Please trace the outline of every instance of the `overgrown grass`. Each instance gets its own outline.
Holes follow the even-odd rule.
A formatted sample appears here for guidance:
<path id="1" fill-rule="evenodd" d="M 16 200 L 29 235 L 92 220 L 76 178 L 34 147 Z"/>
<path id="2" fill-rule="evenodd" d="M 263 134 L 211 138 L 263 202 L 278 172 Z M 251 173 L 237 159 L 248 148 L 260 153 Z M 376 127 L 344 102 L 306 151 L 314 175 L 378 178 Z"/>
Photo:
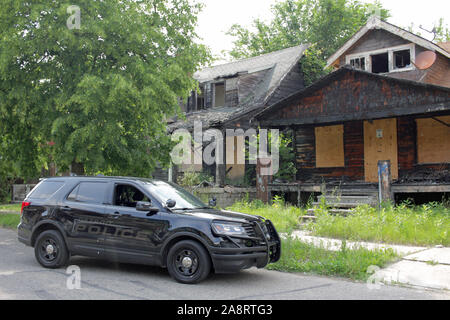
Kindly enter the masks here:
<path id="1" fill-rule="evenodd" d="M 357 248 L 348 249 L 344 241 L 340 250 L 336 251 L 327 250 L 325 247 L 317 247 L 292 238 L 292 236 L 282 240 L 282 254 L 281 259 L 277 263 L 268 265 L 267 269 L 288 272 L 299 272 L 312 273 L 321 275 L 346 277 L 355 280 L 365 280 L 371 275 L 367 273 L 369 266 L 377 266 L 381 268 L 391 262 L 397 260 L 398 256 L 392 249 L 378 250 L 369 250 L 361 247 Z"/>
<path id="2" fill-rule="evenodd" d="M 0 214 L 0 227 L 7 228 L 16 229 L 17 227 L 20 222 L 20 215 L 16 214 Z"/>
<path id="3" fill-rule="evenodd" d="M 327 209 L 322 207 L 316 213 L 317 219 L 315 223 L 311 223 L 307 225 L 307 229 L 311 231 L 314 235 L 351 240 L 359 240 L 388 243 L 415 245 L 439 245 L 450 246 L 450 209 L 439 203 L 431 203 L 419 206 L 413 206 L 407 203 L 396 206 L 385 205 L 381 210 L 368 206 L 361 206 L 356 209 L 354 214 L 347 217 L 337 216 L 333 216 L 329 214 Z"/>
<path id="4" fill-rule="evenodd" d="M 278 232 L 289 232 L 299 228 L 299 217 L 305 215 L 305 209 L 298 208 L 293 206 L 286 206 L 284 202 L 279 198 L 275 198 L 272 205 L 265 205 L 262 201 L 256 200 L 250 202 L 246 199 L 236 203 L 232 206 L 227 208 L 229 210 L 236 211 L 248 214 L 262 216 L 272 221 L 274 224 Z"/>
<path id="5" fill-rule="evenodd" d="M 5 205 L 0 205 L 0 211 L 21 212 L 21 204 L 3 204 Z"/>
<path id="6" fill-rule="evenodd" d="M 326 204 L 321 205 L 316 211 L 317 220 L 301 227 L 313 232 L 313 235 L 355 241 L 368 241 L 386 243 L 427 246 L 440 244 L 446 246 L 450 246 L 450 209 L 446 203 L 433 202 L 419 206 L 411 205 L 408 201 L 396 206 L 385 205 L 380 209 L 365 205 L 357 207 L 353 214 L 346 217 L 330 215 Z M 272 221 L 279 232 L 289 232 L 295 229 L 300 229 L 299 217 L 306 214 L 305 209 L 285 205 L 281 199 L 276 198 L 271 206 L 258 201 L 249 202 L 245 199 L 236 203 L 228 209 L 254 215 L 264 216 Z"/>

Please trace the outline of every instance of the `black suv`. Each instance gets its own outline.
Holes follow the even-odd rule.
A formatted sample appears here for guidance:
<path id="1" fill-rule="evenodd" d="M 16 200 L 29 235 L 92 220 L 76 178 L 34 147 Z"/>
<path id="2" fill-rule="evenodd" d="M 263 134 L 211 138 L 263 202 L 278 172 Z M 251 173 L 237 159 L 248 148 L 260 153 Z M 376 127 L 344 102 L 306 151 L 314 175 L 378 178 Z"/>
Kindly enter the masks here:
<path id="1" fill-rule="evenodd" d="M 47 268 L 56 268 L 66 265 L 71 255 L 79 255 L 109 259 L 120 262 L 156 265 L 167 268 L 172 277 L 181 283 L 197 283 L 206 278 L 212 269 L 217 273 L 230 273 L 255 266 L 261 268 L 272 262 L 279 261 L 281 250 L 279 237 L 272 223 L 264 218 L 234 212 L 217 210 L 207 206 L 197 198 L 177 185 L 167 182 L 138 178 L 112 177 L 63 177 L 44 179 L 34 188 L 23 202 L 21 221 L 18 227 L 18 237 L 20 241 L 35 248 L 35 257 L 41 265 Z"/>

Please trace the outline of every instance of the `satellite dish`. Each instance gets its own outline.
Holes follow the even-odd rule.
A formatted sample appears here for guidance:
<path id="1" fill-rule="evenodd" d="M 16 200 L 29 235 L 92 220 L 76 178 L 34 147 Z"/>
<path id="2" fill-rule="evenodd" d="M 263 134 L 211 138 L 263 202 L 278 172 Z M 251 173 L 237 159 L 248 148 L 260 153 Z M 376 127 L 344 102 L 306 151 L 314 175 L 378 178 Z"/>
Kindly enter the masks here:
<path id="1" fill-rule="evenodd" d="M 414 65 L 420 70 L 425 70 L 429 68 L 433 65 L 436 60 L 437 57 L 435 52 L 431 51 L 424 51 L 417 56 Z"/>

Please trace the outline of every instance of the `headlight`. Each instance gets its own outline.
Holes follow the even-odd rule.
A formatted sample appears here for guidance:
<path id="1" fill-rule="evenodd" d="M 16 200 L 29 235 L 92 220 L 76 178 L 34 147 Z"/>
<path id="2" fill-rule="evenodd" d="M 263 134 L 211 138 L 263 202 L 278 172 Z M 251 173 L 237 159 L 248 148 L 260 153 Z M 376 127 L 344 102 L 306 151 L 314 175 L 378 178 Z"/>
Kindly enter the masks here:
<path id="1" fill-rule="evenodd" d="M 214 232 L 218 235 L 239 236 L 245 236 L 247 235 L 246 231 L 242 225 L 230 223 L 225 223 L 216 222 L 212 223 L 212 228 Z"/>

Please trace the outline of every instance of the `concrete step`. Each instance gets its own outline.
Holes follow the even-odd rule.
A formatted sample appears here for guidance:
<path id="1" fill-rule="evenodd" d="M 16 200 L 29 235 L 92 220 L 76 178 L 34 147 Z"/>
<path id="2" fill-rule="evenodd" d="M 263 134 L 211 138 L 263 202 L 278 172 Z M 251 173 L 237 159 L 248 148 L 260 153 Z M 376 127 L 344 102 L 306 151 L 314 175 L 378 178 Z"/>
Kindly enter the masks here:
<path id="1" fill-rule="evenodd" d="M 318 198 L 318 202 L 322 202 L 320 201 L 324 198 L 327 204 L 340 203 L 353 203 L 368 204 L 372 204 L 376 203 L 376 198 L 372 196 L 349 196 L 345 195 L 339 196 L 330 196 L 327 195 L 323 196 L 319 196 Z"/>
<path id="2" fill-rule="evenodd" d="M 334 208 L 355 208 L 361 205 L 363 205 L 363 203 L 328 203 L 327 201 L 326 205 L 329 207 Z M 315 206 L 319 206 L 322 204 L 318 202 L 314 202 L 313 205 Z M 370 203 L 369 205 L 371 205 Z"/>
<path id="3" fill-rule="evenodd" d="M 331 196 L 335 195 L 350 196 L 371 196 L 378 197 L 378 190 L 360 190 L 356 189 L 354 190 L 340 190 L 336 191 L 330 190 L 326 191 L 325 194 Z"/>
<path id="4" fill-rule="evenodd" d="M 299 219 L 300 222 L 313 221 L 314 221 L 318 218 L 317 217 L 308 215 L 304 216 L 301 216 Z"/>
<path id="5" fill-rule="evenodd" d="M 353 214 L 354 211 L 351 209 L 329 209 L 328 212 L 332 215 L 336 215 L 347 216 Z M 307 215 L 310 216 L 314 216 L 315 214 L 315 209 L 313 208 L 309 209 L 308 208 Z"/>

